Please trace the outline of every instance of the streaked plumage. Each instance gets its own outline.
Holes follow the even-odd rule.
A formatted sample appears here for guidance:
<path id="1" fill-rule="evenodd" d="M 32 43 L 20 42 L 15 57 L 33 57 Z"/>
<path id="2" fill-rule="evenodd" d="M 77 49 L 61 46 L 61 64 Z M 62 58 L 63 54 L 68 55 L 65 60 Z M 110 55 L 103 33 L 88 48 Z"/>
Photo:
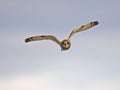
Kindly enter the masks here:
<path id="1" fill-rule="evenodd" d="M 76 33 L 79 32 L 86 30 L 96 25 L 98 25 L 98 21 L 94 21 L 92 22 L 91 22 L 87 24 L 81 26 L 73 30 L 70 34 L 68 38 L 69 39 L 62 40 L 64 41 L 59 41 L 55 36 L 51 35 L 47 35 L 35 36 L 30 37 L 26 39 L 25 40 L 26 44 L 28 42 L 42 40 L 51 40 L 55 42 L 61 47 L 61 51 L 66 50 L 68 50 L 71 46 L 70 38 Z"/>

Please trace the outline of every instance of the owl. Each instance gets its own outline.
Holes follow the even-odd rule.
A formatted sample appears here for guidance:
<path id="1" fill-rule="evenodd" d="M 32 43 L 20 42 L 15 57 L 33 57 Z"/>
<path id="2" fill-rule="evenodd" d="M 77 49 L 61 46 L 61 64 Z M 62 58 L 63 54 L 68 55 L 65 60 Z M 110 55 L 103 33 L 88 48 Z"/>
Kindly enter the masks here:
<path id="1" fill-rule="evenodd" d="M 45 40 L 51 40 L 58 44 L 61 48 L 61 52 L 62 51 L 68 50 L 71 46 L 71 41 L 70 40 L 73 35 L 77 33 L 82 31 L 87 30 L 90 28 L 99 24 L 98 21 L 94 21 L 89 23 L 88 23 L 84 25 L 78 27 L 73 30 L 70 34 L 68 38 L 61 41 L 56 38 L 56 37 L 52 35 L 48 35 L 34 36 L 30 37 L 25 39 L 26 44 L 27 43 L 32 41 Z"/>

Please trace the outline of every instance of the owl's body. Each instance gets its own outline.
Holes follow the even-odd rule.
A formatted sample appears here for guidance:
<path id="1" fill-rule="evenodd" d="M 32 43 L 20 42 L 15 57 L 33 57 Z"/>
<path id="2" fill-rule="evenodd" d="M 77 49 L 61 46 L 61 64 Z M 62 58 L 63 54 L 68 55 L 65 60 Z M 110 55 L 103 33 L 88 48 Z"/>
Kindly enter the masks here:
<path id="1" fill-rule="evenodd" d="M 26 39 L 25 38 L 25 42 L 28 42 L 42 40 L 51 40 L 55 42 L 61 47 L 61 51 L 68 50 L 71 46 L 70 38 L 76 33 L 82 31 L 86 30 L 98 24 L 98 21 L 93 21 L 95 22 L 91 22 L 85 25 L 82 25 L 82 26 L 75 29 L 71 32 L 68 38 L 69 39 L 67 39 L 60 41 L 54 36 L 52 35 L 48 35 L 34 36 L 30 37 Z"/>
<path id="2" fill-rule="evenodd" d="M 71 43 L 70 40 L 66 39 L 62 41 L 60 47 L 61 45 L 61 51 L 66 50 L 67 50 L 71 47 Z"/>

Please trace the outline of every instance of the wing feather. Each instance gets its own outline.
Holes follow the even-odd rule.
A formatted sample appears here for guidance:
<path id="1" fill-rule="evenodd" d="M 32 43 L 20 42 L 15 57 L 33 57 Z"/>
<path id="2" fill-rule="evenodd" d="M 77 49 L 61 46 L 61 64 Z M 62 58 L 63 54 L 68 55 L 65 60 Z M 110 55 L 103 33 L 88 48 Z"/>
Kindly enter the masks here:
<path id="1" fill-rule="evenodd" d="M 73 30 L 70 34 L 68 38 L 69 40 L 75 33 L 86 30 L 100 23 L 97 22 L 99 21 L 94 21 L 92 22 L 91 22 L 87 24 L 81 26 Z"/>
<path id="2" fill-rule="evenodd" d="M 60 41 L 54 36 L 50 35 L 43 35 L 39 36 L 33 36 L 26 39 L 25 40 L 26 44 L 28 42 L 34 41 L 45 40 L 51 40 L 55 42 L 60 45 Z"/>

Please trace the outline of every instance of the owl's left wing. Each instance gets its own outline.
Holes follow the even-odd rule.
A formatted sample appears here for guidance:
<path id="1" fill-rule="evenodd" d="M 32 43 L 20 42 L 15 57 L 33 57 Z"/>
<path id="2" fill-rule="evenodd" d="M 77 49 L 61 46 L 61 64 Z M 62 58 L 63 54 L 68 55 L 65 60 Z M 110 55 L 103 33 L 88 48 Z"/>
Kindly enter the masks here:
<path id="1" fill-rule="evenodd" d="M 86 30 L 94 26 L 99 24 L 98 21 L 94 21 L 92 22 L 91 22 L 87 24 L 81 26 L 73 30 L 70 34 L 68 38 L 69 40 L 75 33 Z"/>

